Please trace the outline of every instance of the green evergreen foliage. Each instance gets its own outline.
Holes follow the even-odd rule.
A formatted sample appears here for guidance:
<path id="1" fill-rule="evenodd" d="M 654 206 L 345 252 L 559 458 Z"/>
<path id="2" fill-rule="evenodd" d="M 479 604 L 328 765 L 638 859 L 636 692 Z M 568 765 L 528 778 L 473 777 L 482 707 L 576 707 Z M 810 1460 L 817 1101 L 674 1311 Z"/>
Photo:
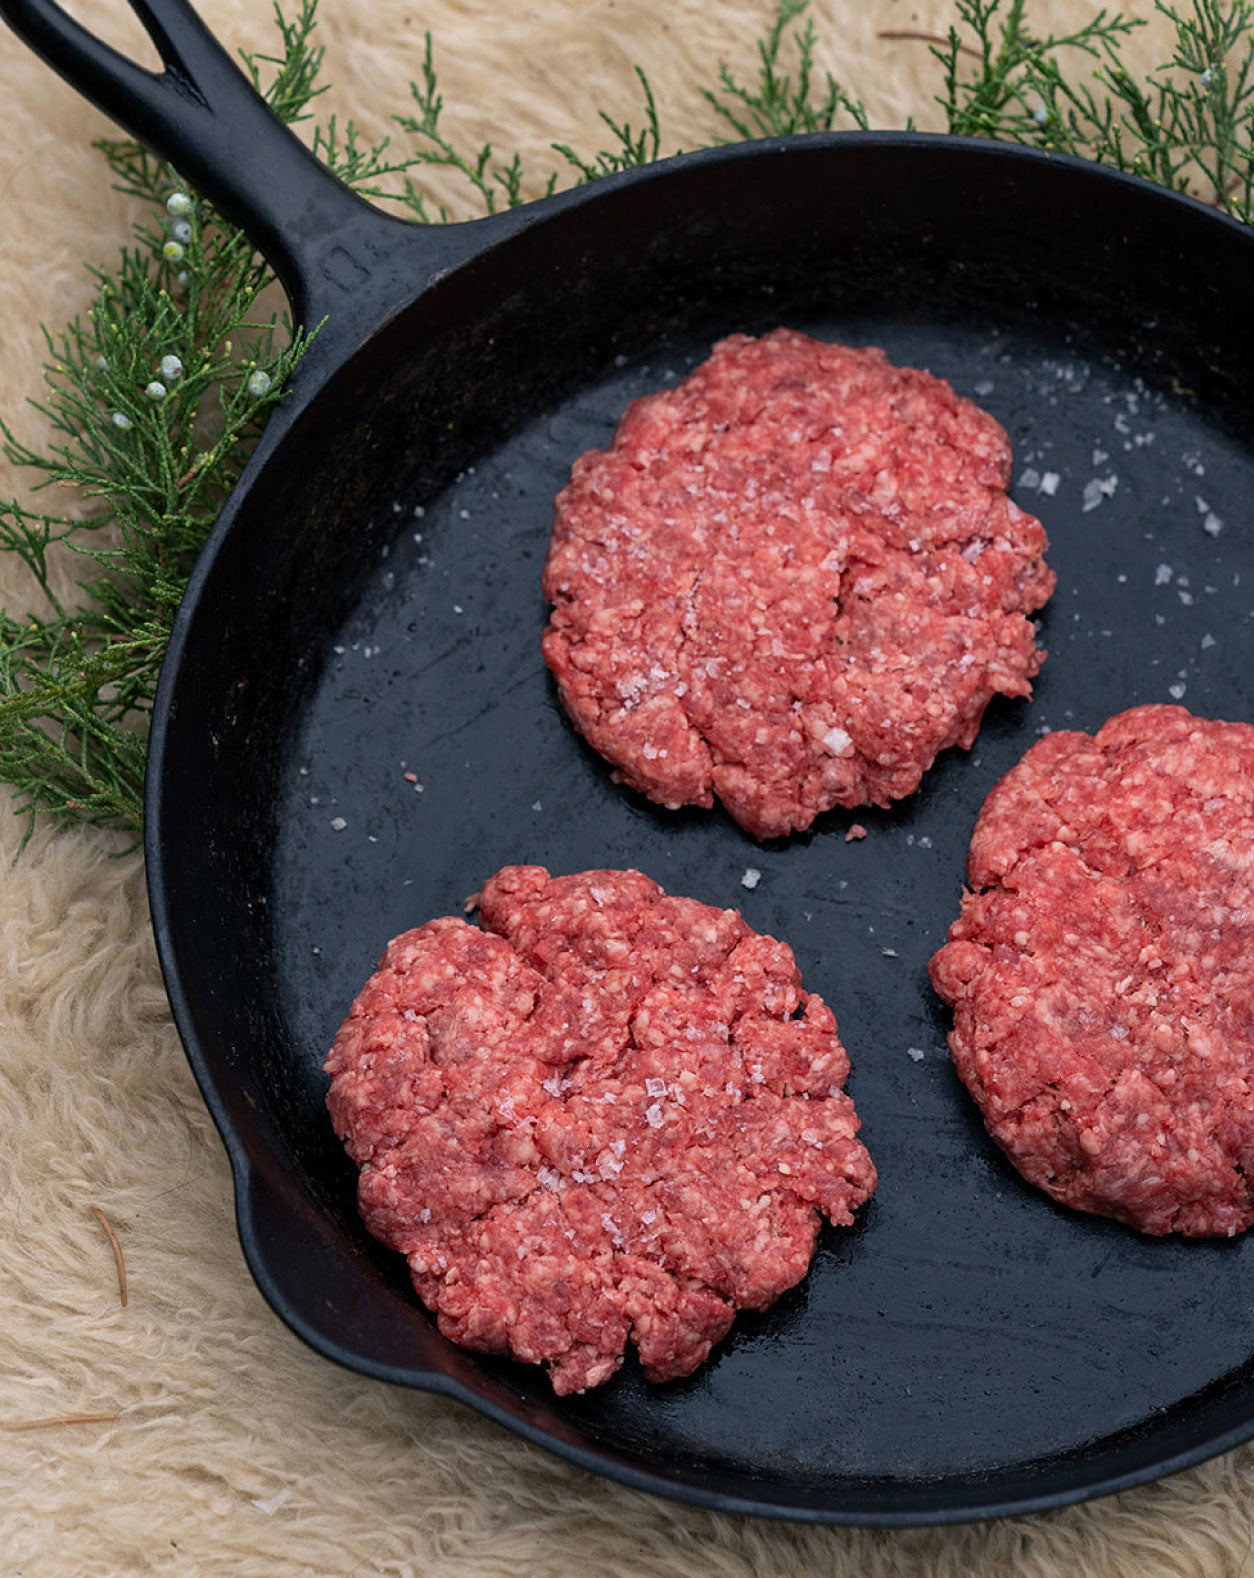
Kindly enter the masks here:
<path id="1" fill-rule="evenodd" d="M 70 511 L 42 513 L 0 500 L 0 550 L 18 555 L 30 576 L 29 606 L 0 613 L 0 774 L 33 827 L 36 816 L 140 834 L 146 732 L 162 657 L 190 567 L 310 337 L 260 305 L 273 274 L 247 240 L 181 183 L 177 173 L 129 141 L 99 144 L 115 183 L 139 202 L 145 215 L 113 269 L 96 269 L 93 307 L 47 339 L 43 412 L 50 436 L 41 450 L 22 446 L 1 423 L 8 459 L 32 472 L 38 488 L 69 488 L 78 502 Z M 1194 0 L 1187 9 L 1155 0 L 1177 35 L 1172 59 L 1140 81 L 1123 64 L 1120 48 L 1137 23 L 1103 10 L 1072 34 L 1039 36 L 1030 29 L 1024 0 L 955 0 L 955 23 L 932 47 L 944 77 L 940 101 L 953 133 L 1006 139 L 1094 159 L 1203 198 L 1248 224 L 1254 180 L 1254 0 Z M 524 189 L 554 190 L 562 171 L 528 182 L 518 153 L 503 159 L 490 144 L 463 153 L 445 132 L 432 40 L 428 34 L 412 112 L 393 117 L 408 150 L 364 142 L 353 123 L 330 118 L 313 126 L 313 150 L 341 178 L 366 197 L 398 204 L 418 222 L 433 222 L 421 181 L 424 169 L 451 170 L 465 181 L 486 213 L 522 202 Z M 814 65 L 818 37 L 805 0 L 779 0 L 758 48 L 758 76 L 746 86 L 724 65 L 701 94 L 715 116 L 709 141 L 868 127 L 865 107 Z M 293 20 L 276 7 L 279 51 L 243 59 L 255 85 L 285 122 L 312 119 L 324 58 L 314 40 L 316 0 L 304 0 Z M 554 143 L 567 175 L 578 184 L 655 160 L 663 149 L 659 111 L 648 78 L 636 67 L 644 108 L 639 130 L 600 113 L 612 145 L 589 155 Z M 67 552 L 83 562 L 70 597 L 50 567 L 50 554 Z"/>

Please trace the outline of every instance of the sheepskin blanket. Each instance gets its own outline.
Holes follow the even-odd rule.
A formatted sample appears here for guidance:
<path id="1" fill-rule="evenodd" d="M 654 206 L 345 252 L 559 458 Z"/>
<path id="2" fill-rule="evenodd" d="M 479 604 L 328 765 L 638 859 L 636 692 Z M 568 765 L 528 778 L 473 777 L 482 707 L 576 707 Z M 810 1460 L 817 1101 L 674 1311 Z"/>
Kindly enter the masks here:
<path id="1" fill-rule="evenodd" d="M 1254 1569 L 1248 1508 L 1254 1491 L 1254 1449 L 1241 1450 L 1158 1484 L 1053 1514 L 966 1527 L 891 1532 L 803 1527 L 731 1517 L 651 1498 L 586 1475 L 453 1403 L 347 1374 L 310 1351 L 272 1315 L 251 1282 L 236 1239 L 229 1167 L 173 1032 L 150 936 L 140 860 L 99 838 L 43 828 L 14 865 L 22 823 L 0 811 L 0 1170 L 4 1224 L 0 1254 L 0 1571 L 13 1578 L 119 1578 L 138 1573 L 271 1578 L 348 1574 L 461 1578 L 926 1578 L 1231 1578 Z M 521 149 L 531 171 L 553 168 L 552 141 L 594 152 L 606 143 L 597 108 L 639 125 L 638 61 L 656 88 L 667 148 L 696 146 L 719 129 L 695 88 L 725 61 L 748 78 L 769 0 L 526 0 L 322 0 L 320 29 L 332 91 L 322 104 L 380 136 L 420 70 L 424 29 L 433 31 L 449 128 L 462 143 Z M 89 145 L 108 125 L 9 35 L 0 31 L 0 193 L 0 306 L 6 375 L 0 413 L 19 437 L 40 442 L 44 420 L 24 402 L 40 392 L 41 322 L 57 328 L 90 300 L 84 262 L 109 262 L 127 237 L 130 215 Z M 881 34 L 942 29 L 953 12 L 945 0 L 814 0 L 821 65 L 868 103 L 874 125 L 938 128 L 938 71 L 923 42 Z M 207 19 L 229 46 L 272 51 L 277 40 L 267 0 L 203 0 Z M 122 0 L 76 0 L 73 10 L 121 47 L 153 58 Z M 1031 0 L 1043 28 L 1093 15 L 1091 0 Z M 111 1223 L 125 1258 L 130 1298 L 121 1307 L 113 1248 L 95 1211 Z M 0 594 L 11 607 L 24 594 L 19 576 L 0 557 Z M 4 467 L 4 495 L 21 494 L 25 476 Z M 1140 59 L 1162 48 L 1162 31 L 1137 42 Z M 470 202 L 449 185 L 444 199 L 469 216 Z"/>

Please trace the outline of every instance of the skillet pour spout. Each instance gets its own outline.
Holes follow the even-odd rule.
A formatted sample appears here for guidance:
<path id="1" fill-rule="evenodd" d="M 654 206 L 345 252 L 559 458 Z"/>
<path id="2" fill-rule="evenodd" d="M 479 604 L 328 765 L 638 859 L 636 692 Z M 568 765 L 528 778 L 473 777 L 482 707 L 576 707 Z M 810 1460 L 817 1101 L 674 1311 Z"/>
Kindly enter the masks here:
<path id="1" fill-rule="evenodd" d="M 1254 546 L 1239 528 L 1254 481 L 1254 317 L 1247 309 L 1254 235 L 1196 202 L 1112 171 L 1014 146 L 904 133 L 822 134 L 685 154 L 470 224 L 426 228 L 383 215 L 342 187 L 271 113 L 184 0 L 131 0 L 164 61 L 160 73 L 130 63 L 48 0 L 0 0 L 0 13 L 48 62 L 242 227 L 276 267 L 301 324 L 320 330 L 196 563 L 170 639 L 149 740 L 145 843 L 153 929 L 176 1024 L 233 1164 L 241 1245 L 260 1288 L 284 1322 L 320 1352 L 367 1375 L 450 1395 L 539 1445 L 636 1488 L 726 1510 L 816 1522 L 894 1525 L 961 1521 L 1056 1506 L 1170 1473 L 1254 1435 L 1254 1245 L 1154 1242 L 1042 1201 L 1000 1159 L 952 1075 L 925 965 L 956 911 L 977 806 L 1043 726 L 1086 728 L 1179 682 L 1200 714 L 1248 717 Z M 700 1373 L 655 1389 L 630 1365 L 593 1394 L 558 1399 L 534 1368 L 453 1348 L 414 1298 L 403 1263 L 368 1237 L 355 1210 L 355 1172 L 327 1122 L 322 1062 L 337 1025 L 392 934 L 461 907 L 496 868 L 523 861 L 562 871 L 636 866 L 671 890 L 728 908 L 794 947 L 807 985 L 835 1007 L 880 1191 L 851 1231 L 823 1231 L 809 1277 L 765 1312 L 744 1316 Z M 625 793 L 564 721 L 538 652 L 545 614 L 538 585 L 557 493 L 580 451 L 607 445 L 629 400 L 683 376 L 720 336 L 782 325 L 885 350 L 895 363 L 929 368 L 990 409 L 1013 438 L 1023 502 L 1046 523 L 1060 589 L 1041 620 L 1048 657 L 1031 704 L 993 704 L 972 754 L 947 752 L 909 802 L 861 815 L 868 837 L 849 845 L 836 812 L 802 838 L 757 846 L 720 813 L 668 812 Z M 1201 493 L 1225 531 L 1209 536 L 1195 503 Z"/>

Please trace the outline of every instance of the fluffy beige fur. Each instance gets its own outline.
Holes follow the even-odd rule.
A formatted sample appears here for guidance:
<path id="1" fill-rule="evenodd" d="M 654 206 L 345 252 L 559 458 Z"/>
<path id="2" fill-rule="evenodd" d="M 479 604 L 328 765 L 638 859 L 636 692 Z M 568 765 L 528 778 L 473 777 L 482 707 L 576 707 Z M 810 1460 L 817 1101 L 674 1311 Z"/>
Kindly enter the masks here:
<path id="1" fill-rule="evenodd" d="M 450 1403 L 348 1375 L 305 1349 L 267 1310 L 248 1276 L 235 1238 L 229 1171 L 170 1024 L 149 934 L 139 859 L 113 856 L 100 840 L 43 830 L 14 867 L 20 823 L 0 814 L 0 1097 L 4 1227 L 0 1312 L 0 1420 L 5 1426 L 71 1412 L 116 1413 L 117 1420 L 0 1435 L 0 1574 L 36 1578 L 178 1573 L 264 1578 L 346 1574 L 464 1578 L 705 1578 L 993 1578 L 1231 1578 L 1254 1571 L 1247 1507 L 1254 1489 L 1254 1450 L 1243 1450 L 1154 1486 L 1060 1513 L 966 1528 L 891 1533 L 803 1528 L 724 1517 L 648 1498 L 586 1476 Z M 522 147 L 534 169 L 546 168 L 551 140 L 599 147 L 598 105 L 638 123 L 640 106 L 629 65 L 641 62 L 657 87 L 668 147 L 695 145 L 717 129 L 694 89 L 723 58 L 747 74 L 769 0 L 534 0 L 509 8 L 487 0 L 322 0 L 331 107 L 380 132 L 418 69 L 424 26 L 434 30 L 450 122 L 462 137 Z M 5 420 L 34 440 L 43 423 L 22 401 L 39 390 L 40 321 L 57 326 L 89 299 L 84 260 L 107 261 L 127 236 L 127 204 L 110 190 L 89 144 L 106 123 L 6 34 L 0 37 L 0 183 L 7 223 L 0 228 L 0 321 L 4 326 Z M 880 40 L 883 28 L 937 29 L 950 13 L 943 0 L 815 0 L 825 66 L 869 102 L 875 123 L 936 125 L 936 72 L 923 44 Z M 205 0 L 207 18 L 230 45 L 269 48 L 274 36 L 265 0 Z M 130 49 L 144 45 L 121 0 L 79 0 L 75 12 Z M 131 1298 L 120 1308 L 112 1251 L 91 1207 L 110 1217 L 125 1252 Z M 1092 13 L 1090 0 L 1035 0 L 1034 13 L 1049 27 Z M 25 595 L 12 565 L 0 562 L 0 595 L 12 607 Z M 25 483 L 8 469 L 0 480 L 6 496 Z"/>

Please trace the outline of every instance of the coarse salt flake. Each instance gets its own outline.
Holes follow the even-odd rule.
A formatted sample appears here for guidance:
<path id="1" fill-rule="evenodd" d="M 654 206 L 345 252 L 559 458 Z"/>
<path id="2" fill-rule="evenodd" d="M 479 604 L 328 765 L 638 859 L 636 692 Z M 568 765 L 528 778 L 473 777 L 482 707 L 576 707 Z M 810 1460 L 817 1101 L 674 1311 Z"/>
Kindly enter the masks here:
<path id="1" fill-rule="evenodd" d="M 1117 489 L 1118 476 L 1112 475 L 1105 478 L 1094 478 L 1085 484 L 1082 496 L 1082 512 L 1088 512 L 1097 508 L 1105 499 L 1111 497 Z"/>
<path id="2" fill-rule="evenodd" d="M 741 885 L 751 890 L 757 887 L 762 875 L 761 871 L 757 868 L 750 867 L 746 869 L 741 878 Z"/>
<path id="3" fill-rule="evenodd" d="M 645 1116 L 647 1123 L 651 1126 L 656 1128 L 662 1126 L 664 1120 L 661 1108 L 659 1104 L 655 1102 L 646 1109 Z"/>
<path id="4" fill-rule="evenodd" d="M 844 755 L 852 746 L 852 738 L 846 730 L 834 725 L 823 737 L 822 743 L 833 755 Z"/>

